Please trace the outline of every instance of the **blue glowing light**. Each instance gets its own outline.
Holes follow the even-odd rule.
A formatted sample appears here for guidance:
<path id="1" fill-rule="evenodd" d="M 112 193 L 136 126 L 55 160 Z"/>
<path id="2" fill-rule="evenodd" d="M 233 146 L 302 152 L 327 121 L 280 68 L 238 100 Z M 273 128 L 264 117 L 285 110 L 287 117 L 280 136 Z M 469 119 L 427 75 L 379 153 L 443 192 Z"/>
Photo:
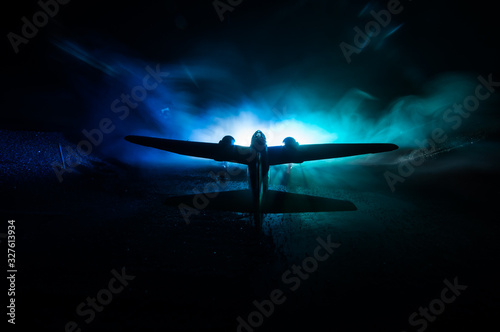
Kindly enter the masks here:
<path id="1" fill-rule="evenodd" d="M 443 114 L 447 108 L 472 93 L 477 82 L 469 76 L 457 73 L 442 74 L 422 86 L 418 94 L 398 97 L 388 103 L 367 89 L 360 90 L 352 83 L 343 87 L 341 77 L 335 85 L 318 80 L 303 79 L 301 85 L 294 86 L 288 83 L 282 74 L 276 74 L 271 81 L 256 79 L 249 85 L 244 84 L 246 76 L 233 74 L 242 67 L 238 57 L 232 57 L 234 62 L 215 65 L 209 55 L 202 59 L 193 59 L 179 65 L 150 63 L 100 51 L 101 58 L 71 42 L 58 45 L 67 53 L 106 73 L 100 85 L 91 83 L 80 90 L 89 94 L 84 97 L 89 101 L 89 113 L 93 114 L 92 123 L 82 123 L 82 129 L 95 128 L 101 118 L 112 118 L 116 129 L 106 137 L 100 148 L 109 155 L 128 161 L 168 162 L 174 159 L 171 154 L 140 148 L 133 148 L 123 140 L 124 136 L 132 134 L 176 139 L 218 143 L 226 134 L 235 137 L 235 144 L 249 146 L 252 135 L 257 130 L 264 131 L 269 145 L 281 145 L 284 138 L 293 137 L 301 144 L 330 143 L 394 143 L 403 148 L 416 148 L 418 140 L 425 140 L 437 126 L 443 126 Z M 145 66 L 158 67 L 170 74 L 139 102 L 137 107 L 129 109 L 129 114 L 126 119 L 118 119 L 117 114 L 113 114 L 110 105 L 123 94 L 130 94 L 134 88 L 141 85 L 147 72 Z M 115 57 L 119 60 L 111 67 L 105 64 Z M 387 36 L 398 30 L 401 25 L 388 32 Z"/>

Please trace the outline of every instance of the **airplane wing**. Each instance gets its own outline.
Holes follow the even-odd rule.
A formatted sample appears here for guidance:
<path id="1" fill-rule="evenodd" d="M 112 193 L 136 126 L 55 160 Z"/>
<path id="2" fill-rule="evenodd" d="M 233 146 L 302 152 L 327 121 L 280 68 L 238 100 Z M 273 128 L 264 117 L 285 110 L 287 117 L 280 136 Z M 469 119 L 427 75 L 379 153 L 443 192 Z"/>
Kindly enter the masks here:
<path id="1" fill-rule="evenodd" d="M 299 145 L 292 148 L 288 148 L 285 146 L 273 146 L 268 148 L 269 165 L 275 165 L 289 163 L 301 163 L 305 161 L 317 160 L 352 156 L 364 154 L 386 152 L 398 149 L 398 146 L 394 144 L 374 143 L 359 144 L 351 143 L 333 143 L 331 144 L 319 144 Z"/>
<path id="2" fill-rule="evenodd" d="M 140 145 L 159 149 L 179 154 L 203 158 L 212 159 L 219 161 L 225 161 L 238 163 L 247 165 L 253 156 L 253 150 L 248 147 L 233 145 L 226 145 L 218 143 L 210 143 L 186 141 L 140 136 L 131 135 L 124 138 L 128 141 Z"/>

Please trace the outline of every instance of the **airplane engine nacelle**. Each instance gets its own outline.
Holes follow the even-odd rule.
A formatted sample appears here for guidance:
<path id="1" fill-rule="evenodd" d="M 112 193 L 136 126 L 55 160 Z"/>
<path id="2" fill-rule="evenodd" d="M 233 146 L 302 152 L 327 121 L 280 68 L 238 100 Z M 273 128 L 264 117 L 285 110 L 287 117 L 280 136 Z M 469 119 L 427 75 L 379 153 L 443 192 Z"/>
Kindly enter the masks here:
<path id="1" fill-rule="evenodd" d="M 219 144 L 225 146 L 229 147 L 230 146 L 234 146 L 235 140 L 232 136 L 228 135 L 226 136 L 224 136 L 219 142 Z"/>
<path id="2" fill-rule="evenodd" d="M 293 151 L 298 149 L 299 143 L 292 137 L 288 137 L 283 140 L 283 142 L 284 148 L 290 151 Z"/>

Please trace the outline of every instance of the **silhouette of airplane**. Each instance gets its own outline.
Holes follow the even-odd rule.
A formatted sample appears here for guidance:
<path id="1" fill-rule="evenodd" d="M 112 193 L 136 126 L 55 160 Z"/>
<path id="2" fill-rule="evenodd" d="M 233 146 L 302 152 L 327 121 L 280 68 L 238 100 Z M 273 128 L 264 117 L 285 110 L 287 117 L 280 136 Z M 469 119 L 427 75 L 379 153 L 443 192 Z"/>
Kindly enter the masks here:
<path id="1" fill-rule="evenodd" d="M 229 191 L 219 193 L 219 204 L 210 202 L 211 209 L 221 209 L 242 212 L 253 212 L 256 228 L 260 229 L 264 213 L 339 211 L 357 210 L 352 202 L 298 194 L 268 190 L 269 172 L 270 166 L 284 164 L 301 163 L 307 161 L 345 157 L 365 154 L 386 152 L 398 149 L 398 145 L 383 143 L 369 143 L 363 144 L 345 143 L 315 144 L 301 145 L 292 137 L 285 138 L 282 146 L 267 146 L 266 138 L 262 131 L 258 130 L 253 134 L 250 147 L 236 145 L 233 136 L 224 136 L 218 143 L 210 143 L 186 141 L 130 135 L 125 137 L 127 141 L 144 146 L 155 148 L 179 154 L 247 165 L 248 169 L 250 191 Z M 180 204 L 193 197 L 193 194 L 169 199 L 167 204 Z"/>

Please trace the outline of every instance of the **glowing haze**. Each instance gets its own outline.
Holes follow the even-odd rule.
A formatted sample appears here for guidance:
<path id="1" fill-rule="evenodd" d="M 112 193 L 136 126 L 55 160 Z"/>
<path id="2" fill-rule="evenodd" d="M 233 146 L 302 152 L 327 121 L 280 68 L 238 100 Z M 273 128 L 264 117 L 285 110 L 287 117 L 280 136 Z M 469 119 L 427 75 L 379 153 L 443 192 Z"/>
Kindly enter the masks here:
<path id="1" fill-rule="evenodd" d="M 292 68 L 284 67 L 277 71 L 269 72 L 257 63 L 249 66 L 243 55 L 229 48 L 211 54 L 206 51 L 203 58 L 191 58 L 179 64 L 152 63 L 101 50 L 92 54 L 72 42 L 58 41 L 57 46 L 66 53 L 101 71 L 100 84 L 94 85 L 78 80 L 88 102 L 89 114 L 87 123 L 82 124 L 82 129 L 95 127 L 99 120 L 106 117 L 112 118 L 117 129 L 105 139 L 101 148 L 104 153 L 129 162 L 149 161 L 154 162 L 174 160 L 174 156 L 165 152 L 133 146 L 123 140 L 123 136 L 131 134 L 216 143 L 226 135 L 232 135 L 238 145 L 249 145 L 252 134 L 259 129 L 266 135 L 269 145 L 280 145 L 285 137 L 292 136 L 301 144 L 342 142 L 363 143 L 396 143 L 403 149 L 417 149 L 417 141 L 425 140 L 439 125 L 446 130 L 451 126 L 443 122 L 443 114 L 452 104 L 462 102 L 464 97 L 473 93 L 477 82 L 474 76 L 461 73 L 445 73 L 431 79 L 411 95 L 400 96 L 388 101 L 386 96 L 379 96 L 359 88 L 351 83 L 343 83 L 343 76 L 324 77 L 345 65 L 332 63 L 325 73 L 318 74 L 316 69 L 308 77 L 309 64 Z M 146 73 L 145 66 L 157 66 L 170 75 L 129 113 L 128 118 L 121 120 L 109 110 L 111 103 L 123 93 L 130 93 L 131 89 L 141 83 Z M 221 61 L 218 56 L 222 51 L 231 61 Z M 363 78 L 353 81 L 363 85 Z"/>

